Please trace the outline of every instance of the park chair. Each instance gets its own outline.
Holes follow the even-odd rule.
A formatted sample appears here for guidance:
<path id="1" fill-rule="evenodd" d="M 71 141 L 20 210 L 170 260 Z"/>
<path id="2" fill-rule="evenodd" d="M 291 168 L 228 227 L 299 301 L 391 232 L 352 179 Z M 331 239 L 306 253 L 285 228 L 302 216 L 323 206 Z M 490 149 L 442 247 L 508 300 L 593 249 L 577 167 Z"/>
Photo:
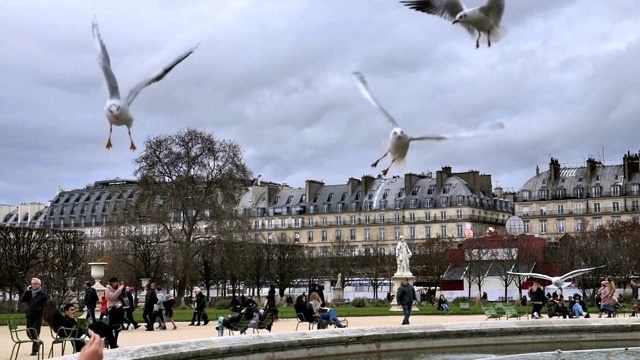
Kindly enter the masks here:
<path id="1" fill-rule="evenodd" d="M 271 327 L 277 315 L 275 314 L 268 314 L 263 320 L 259 322 L 258 327 L 254 329 L 252 329 L 253 333 L 258 333 L 259 335 L 259 330 L 266 330 L 270 332 L 271 332 Z"/>
<path id="2" fill-rule="evenodd" d="M 79 332 L 80 327 L 69 328 L 63 327 L 59 327 L 56 332 L 50 325 L 50 328 L 52 340 L 48 357 L 50 358 L 53 357 L 54 349 L 55 344 L 61 344 L 61 355 L 64 355 L 67 342 L 70 343 L 73 348 L 73 353 L 77 352 L 75 341 L 84 341 L 80 338 L 81 334 Z"/>
<path id="3" fill-rule="evenodd" d="M 506 317 L 507 321 L 509 318 L 512 318 L 521 319 L 519 318 L 526 315 L 528 319 L 528 315 L 526 314 L 519 314 L 515 307 L 511 306 L 504 306 L 503 308 L 505 312 Z"/>
<path id="4" fill-rule="evenodd" d="M 17 319 L 9 319 L 8 322 L 11 338 L 14 344 L 10 358 L 10 360 L 17 359 L 18 357 L 21 344 L 26 343 L 32 344 L 35 343 L 38 345 L 39 350 L 38 355 L 38 359 L 44 358 L 44 344 L 42 340 L 38 338 L 37 331 L 33 328 L 18 329 Z M 20 337 L 23 332 L 27 338 Z M 28 335 L 31 334 L 31 337 Z"/>
<path id="5" fill-rule="evenodd" d="M 305 317 L 303 313 L 297 313 L 296 316 L 297 322 L 296 327 L 296 331 L 298 331 L 298 327 L 302 324 L 308 324 L 308 330 L 313 330 L 319 323 L 318 319 L 314 318 L 312 321 L 308 321 Z"/>
<path id="6" fill-rule="evenodd" d="M 237 323 L 233 323 L 231 324 L 232 328 L 227 330 L 229 330 L 229 335 L 235 335 L 235 332 L 245 332 L 248 327 L 248 325 L 250 321 L 250 319 L 246 319 L 243 315 Z"/>
<path id="7" fill-rule="evenodd" d="M 468 311 L 470 310 L 470 306 L 469 302 L 460 302 L 459 305 L 460 310 L 464 311 Z"/>
<path id="8" fill-rule="evenodd" d="M 485 321 L 491 318 L 498 320 L 502 317 L 502 314 L 496 313 L 498 312 L 494 309 L 496 308 L 491 308 L 487 307 L 485 311 L 484 309 L 484 312 L 487 317 L 485 320 Z"/>

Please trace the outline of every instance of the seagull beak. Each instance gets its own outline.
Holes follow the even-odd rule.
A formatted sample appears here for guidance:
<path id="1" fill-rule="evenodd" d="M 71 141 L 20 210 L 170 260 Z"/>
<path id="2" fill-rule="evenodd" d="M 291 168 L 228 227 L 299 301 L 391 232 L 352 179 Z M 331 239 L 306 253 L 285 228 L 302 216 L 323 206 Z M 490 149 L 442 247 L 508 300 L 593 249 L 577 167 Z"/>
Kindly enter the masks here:
<path id="1" fill-rule="evenodd" d="M 458 23 L 460 21 L 456 19 L 456 20 L 453 21 L 452 24 L 453 25 Z"/>

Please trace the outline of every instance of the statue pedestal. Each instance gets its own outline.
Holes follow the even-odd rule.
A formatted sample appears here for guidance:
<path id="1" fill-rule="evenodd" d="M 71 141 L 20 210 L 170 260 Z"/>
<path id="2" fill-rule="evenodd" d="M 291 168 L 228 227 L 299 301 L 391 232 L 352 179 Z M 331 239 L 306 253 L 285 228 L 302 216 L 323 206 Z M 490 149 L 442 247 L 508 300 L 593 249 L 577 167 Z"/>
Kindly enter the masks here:
<path id="1" fill-rule="evenodd" d="M 392 294 L 396 296 L 398 290 L 402 284 L 402 280 L 405 278 L 409 278 L 409 284 L 413 285 L 415 278 L 409 271 L 408 273 L 395 273 L 392 279 L 393 285 L 394 283 Z M 403 312 L 402 306 L 397 304 L 397 297 L 394 296 L 394 298 L 391 302 L 391 306 L 389 310 L 393 312 Z M 412 311 L 420 311 L 414 303 L 412 306 Z"/>
<path id="2" fill-rule="evenodd" d="M 333 287 L 333 293 L 334 299 L 332 300 L 339 302 L 339 303 L 343 303 L 344 301 L 344 289 L 340 286 L 338 287 Z"/>

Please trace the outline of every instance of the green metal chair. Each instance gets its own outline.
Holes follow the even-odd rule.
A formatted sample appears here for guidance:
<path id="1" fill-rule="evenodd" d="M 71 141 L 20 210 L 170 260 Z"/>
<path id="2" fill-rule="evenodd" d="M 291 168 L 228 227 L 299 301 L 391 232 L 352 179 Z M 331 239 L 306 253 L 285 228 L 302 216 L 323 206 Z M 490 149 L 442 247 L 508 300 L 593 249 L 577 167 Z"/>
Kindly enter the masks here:
<path id="1" fill-rule="evenodd" d="M 33 328 L 18 329 L 18 324 L 16 319 L 9 319 L 8 324 L 12 340 L 14 344 L 10 358 L 10 360 L 18 358 L 19 351 L 21 344 L 26 343 L 32 344 L 35 343 L 38 345 L 39 350 L 38 355 L 38 359 L 44 358 L 44 344 L 42 340 L 38 338 L 37 331 Z M 25 333 L 27 337 L 26 339 L 21 337 L 21 333 Z M 31 337 L 28 335 L 31 334 Z"/>
<path id="2" fill-rule="evenodd" d="M 59 327 L 55 332 L 53 328 L 54 327 L 50 327 L 51 335 L 52 339 L 53 339 L 51 344 L 50 349 L 48 356 L 49 358 L 53 357 L 54 347 L 57 344 L 61 344 L 61 355 L 64 355 L 65 349 L 67 343 L 71 343 L 75 353 L 75 341 L 78 340 L 78 328 L 73 328 Z"/>

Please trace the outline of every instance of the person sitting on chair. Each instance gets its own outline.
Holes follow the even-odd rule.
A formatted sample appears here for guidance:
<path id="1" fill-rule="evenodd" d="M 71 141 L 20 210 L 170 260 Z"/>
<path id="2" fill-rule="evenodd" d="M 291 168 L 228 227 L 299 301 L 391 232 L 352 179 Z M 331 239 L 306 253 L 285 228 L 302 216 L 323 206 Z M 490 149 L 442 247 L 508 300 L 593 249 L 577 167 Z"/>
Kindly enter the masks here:
<path id="1" fill-rule="evenodd" d="M 590 315 L 588 313 L 588 308 L 585 302 L 581 300 L 581 295 L 578 294 L 574 294 L 573 299 L 574 300 L 570 303 L 570 307 L 572 311 L 572 313 L 576 318 L 580 318 L 580 316 L 584 316 L 584 318 L 590 318 Z"/>
<path id="2" fill-rule="evenodd" d="M 439 310 L 443 310 L 446 317 L 450 312 L 450 310 L 448 306 L 447 301 L 444 296 L 444 294 L 441 294 L 438 300 L 438 304 L 437 309 Z"/>
<path id="3" fill-rule="evenodd" d="M 308 297 L 304 294 L 297 296 L 294 306 L 294 309 L 298 317 L 301 321 L 305 321 L 310 323 L 317 322 L 318 329 L 327 329 L 328 321 L 322 319 L 315 314 L 312 308 L 308 306 L 307 298 Z"/>
<path id="4" fill-rule="evenodd" d="M 255 307 L 247 307 L 241 312 L 234 316 L 223 319 L 223 327 L 228 329 L 233 330 L 235 324 L 239 323 L 242 318 L 244 318 L 248 320 L 252 320 L 254 316 L 255 311 Z M 219 327 L 216 327 L 216 330 L 219 330 Z M 244 332 L 246 328 L 240 331 Z"/>
<path id="5" fill-rule="evenodd" d="M 336 314 L 334 308 L 326 308 L 322 307 L 322 301 L 320 297 L 317 292 L 310 295 L 310 303 L 306 306 L 312 308 L 316 316 L 320 317 L 321 319 L 329 321 L 330 323 L 332 322 L 339 328 L 345 328 L 346 326 L 341 323 Z"/>

